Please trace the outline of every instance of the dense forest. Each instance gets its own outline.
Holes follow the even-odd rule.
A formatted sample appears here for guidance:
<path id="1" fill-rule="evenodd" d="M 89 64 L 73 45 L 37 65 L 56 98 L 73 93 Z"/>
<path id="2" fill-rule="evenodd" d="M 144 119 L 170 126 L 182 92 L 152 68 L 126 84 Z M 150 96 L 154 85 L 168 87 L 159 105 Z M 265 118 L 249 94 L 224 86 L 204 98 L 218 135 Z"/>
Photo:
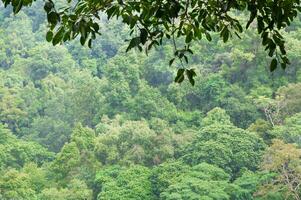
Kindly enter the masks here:
<path id="1" fill-rule="evenodd" d="M 261 44 L 261 40 L 253 26 L 239 39 L 235 37 L 225 44 L 215 35 L 210 43 L 204 39 L 192 45 L 194 52 L 187 67 L 194 68 L 197 74 L 194 87 L 186 79 L 180 84 L 174 82 L 177 70 L 184 65 L 177 60 L 171 68 L 168 64 L 173 55 L 173 45 L 168 41 L 146 55 L 135 50 L 126 53 L 129 28 L 117 20 L 108 21 L 105 16 L 100 20 L 101 36 L 93 42 L 93 48 L 83 47 L 78 40 L 54 47 L 45 40 L 46 28 L 46 17 L 38 2 L 30 8 L 24 9 L 15 17 L 11 9 L 0 8 L 0 200 L 178 200 L 301 200 L 301 71 L 299 66 L 301 58 L 301 24 L 298 20 L 283 32 L 287 45 L 287 53 L 291 63 L 285 70 L 278 68 L 271 73 L 269 67 L 270 60 Z M 242 14 L 241 20 L 248 19 Z"/>

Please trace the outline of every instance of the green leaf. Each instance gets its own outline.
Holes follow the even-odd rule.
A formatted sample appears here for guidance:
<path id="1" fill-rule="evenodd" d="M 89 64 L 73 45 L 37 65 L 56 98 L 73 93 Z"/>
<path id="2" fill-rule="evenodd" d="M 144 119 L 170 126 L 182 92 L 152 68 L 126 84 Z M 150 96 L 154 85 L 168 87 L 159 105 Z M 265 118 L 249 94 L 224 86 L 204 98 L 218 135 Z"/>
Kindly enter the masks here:
<path id="1" fill-rule="evenodd" d="M 126 50 L 126 52 L 127 52 L 133 48 L 136 47 L 138 47 L 140 43 L 140 37 L 134 37 L 136 38 L 132 38 Z"/>
<path id="2" fill-rule="evenodd" d="M 61 42 L 62 38 L 63 40 L 64 33 L 64 29 L 62 28 L 60 28 L 57 32 L 53 38 L 52 42 L 54 46 L 60 42 Z"/>
<path id="3" fill-rule="evenodd" d="M 277 67 L 277 60 L 275 57 L 271 62 L 270 67 L 270 71 L 273 72 Z"/>
<path id="4" fill-rule="evenodd" d="M 276 44 L 271 40 L 269 40 L 269 43 L 267 49 L 269 49 L 269 52 L 268 54 L 271 58 L 273 56 L 276 49 Z"/>
<path id="5" fill-rule="evenodd" d="M 258 17 L 257 20 L 257 25 L 258 33 L 260 34 L 264 29 L 264 25 L 263 18 L 262 17 Z"/>
<path id="6" fill-rule="evenodd" d="M 252 11 L 250 15 L 250 17 L 247 23 L 246 28 L 247 29 L 248 29 L 250 25 L 254 20 L 255 19 L 257 14 L 256 11 Z"/>
<path id="7" fill-rule="evenodd" d="M 262 45 L 264 45 L 268 44 L 270 39 L 268 37 L 268 32 L 263 32 L 261 36 L 262 38 Z"/>
<path id="8" fill-rule="evenodd" d="M 44 10 L 48 13 L 51 11 L 54 6 L 52 2 L 48 1 L 46 1 L 44 5 Z"/>
<path id="9" fill-rule="evenodd" d="M 283 40 L 282 42 L 281 38 L 279 38 L 275 33 L 273 36 L 273 39 L 277 45 L 279 45 L 283 44 Z"/>
<path id="10" fill-rule="evenodd" d="M 184 75 L 185 69 L 181 68 L 182 69 L 178 69 L 177 76 L 175 77 L 175 81 L 176 83 L 180 83 L 183 82 L 184 78 Z"/>
<path id="11" fill-rule="evenodd" d="M 88 47 L 91 48 L 92 46 L 92 39 L 89 39 L 88 43 Z"/>
<path id="12" fill-rule="evenodd" d="M 194 86 L 195 85 L 195 81 L 194 78 L 196 75 L 195 71 L 193 70 L 195 69 L 189 69 L 191 70 L 186 70 L 187 77 L 188 77 L 190 83 L 192 83 L 190 84 Z"/>
<path id="13" fill-rule="evenodd" d="M 191 30 L 187 36 L 186 35 L 185 43 L 190 43 L 192 41 L 193 35 L 192 31 Z"/>
<path id="14" fill-rule="evenodd" d="M 113 18 L 113 16 L 116 11 L 116 7 L 112 6 L 111 8 L 107 9 L 107 14 L 109 20 L 112 16 Z"/>
<path id="15" fill-rule="evenodd" d="M 58 23 L 59 19 L 59 17 L 57 13 L 55 12 L 50 12 L 49 14 L 48 12 L 47 19 L 50 24 L 56 25 Z"/>
<path id="16" fill-rule="evenodd" d="M 229 38 L 229 34 L 230 34 L 228 29 L 225 27 L 221 33 L 223 38 L 223 42 L 226 43 L 227 42 Z"/>
<path id="17" fill-rule="evenodd" d="M 193 54 L 193 51 L 192 50 L 188 48 L 189 49 L 185 50 L 191 54 Z"/>
<path id="18" fill-rule="evenodd" d="M 186 63 L 188 64 L 188 57 L 185 55 L 183 56 Z"/>
<path id="19" fill-rule="evenodd" d="M 148 34 L 146 28 L 145 30 L 144 28 L 140 30 L 140 40 L 143 45 L 146 43 Z"/>
<path id="20" fill-rule="evenodd" d="M 169 62 L 169 66 L 171 66 L 175 60 L 175 58 L 172 58 Z"/>
<path id="21" fill-rule="evenodd" d="M 207 32 L 204 34 L 206 35 L 206 39 L 209 41 L 212 41 L 212 39 L 211 35 Z"/>
<path id="22" fill-rule="evenodd" d="M 80 40 L 81 45 L 84 45 L 86 41 L 86 38 L 82 36 L 81 35 Z"/>
<path id="23" fill-rule="evenodd" d="M 14 15 L 15 14 L 17 14 L 21 9 L 23 5 L 23 0 L 19 0 L 19 1 L 16 7 L 13 8 Z"/>
<path id="24" fill-rule="evenodd" d="M 99 25 L 97 23 L 93 23 L 93 25 L 92 26 L 96 33 L 97 32 L 98 34 L 99 29 Z"/>
<path id="25" fill-rule="evenodd" d="M 49 43 L 53 38 L 53 32 L 52 31 L 48 31 L 46 34 L 46 39 Z"/>
<path id="26" fill-rule="evenodd" d="M 279 48 L 281 52 L 282 55 L 286 55 L 285 45 L 284 47 L 284 45 L 280 45 Z"/>
<path id="27" fill-rule="evenodd" d="M 284 63 L 287 64 L 291 64 L 288 58 L 286 57 L 288 56 L 282 56 L 281 58 Z"/>

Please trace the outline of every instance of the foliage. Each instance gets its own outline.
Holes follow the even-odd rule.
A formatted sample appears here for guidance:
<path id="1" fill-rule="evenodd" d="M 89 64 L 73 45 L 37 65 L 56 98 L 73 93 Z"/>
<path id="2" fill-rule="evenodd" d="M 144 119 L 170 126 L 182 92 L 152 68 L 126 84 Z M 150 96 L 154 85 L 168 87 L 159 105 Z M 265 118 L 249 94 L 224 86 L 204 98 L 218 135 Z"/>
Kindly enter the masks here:
<path id="1" fill-rule="evenodd" d="M 27 174 L 20 172 L 16 171 L 18 170 L 10 169 L 12 170 L 8 170 L 1 178 L 0 185 L 1 196 L 1 199 L 9 200 L 10 199 L 23 199 L 28 200 L 33 199 L 31 200 L 37 199 L 35 191 L 31 188 L 31 185 L 30 180 Z"/>
<path id="2" fill-rule="evenodd" d="M 208 113 L 204 119 L 205 123 L 205 127 L 201 129 L 197 135 L 197 137 L 190 145 L 189 143 L 183 153 L 183 159 L 188 163 L 194 165 L 205 162 L 218 166 L 235 176 L 239 173 L 241 169 L 246 168 L 251 170 L 255 170 L 260 162 L 263 151 L 265 146 L 262 140 L 254 134 L 236 127 L 230 123 L 229 116 L 226 115 L 224 110 L 217 108 Z"/>
<path id="3" fill-rule="evenodd" d="M 301 113 L 298 113 L 288 118 L 284 121 L 283 125 L 275 126 L 273 130 L 270 131 L 270 135 L 275 136 L 273 137 L 281 139 L 289 143 L 296 143 L 300 148 L 301 146 L 301 123 L 300 118 L 301 120 Z"/>
<path id="4" fill-rule="evenodd" d="M 229 40 L 225 43 L 219 39 L 224 21 L 217 22 L 212 12 L 228 1 L 219 1 L 219 5 L 209 7 L 218 1 L 210 1 L 201 10 L 212 9 L 195 29 L 188 28 L 195 22 L 186 22 L 174 34 L 181 32 L 180 37 L 173 39 L 179 49 L 175 50 L 171 32 L 188 16 L 181 18 L 184 9 L 179 9 L 179 15 L 171 18 L 171 24 L 157 24 L 157 31 L 164 33 L 161 46 L 156 45 L 156 51 L 147 51 L 148 57 L 133 51 L 125 53 L 131 40 L 127 41 L 129 33 L 134 29 L 132 36 L 138 41 L 143 29 L 152 28 L 147 24 L 141 26 L 137 20 L 132 28 L 124 25 L 129 16 L 138 20 L 142 12 L 157 5 L 155 12 L 160 14 L 143 19 L 158 23 L 165 18 L 176 4 L 188 6 L 187 14 L 192 14 L 194 9 L 199 9 L 201 5 L 192 5 L 193 1 L 143 1 L 135 2 L 123 1 L 124 8 L 141 5 L 140 11 L 122 10 L 118 19 L 107 19 L 107 13 L 100 13 L 96 22 L 102 35 L 94 40 L 92 49 L 81 45 L 76 41 L 69 41 L 62 45 L 54 47 L 44 41 L 43 33 L 48 31 L 44 21 L 49 19 L 41 8 L 45 2 L 35 2 L 31 8 L 21 9 L 18 15 L 14 15 L 16 0 L 13 7 L 0 7 L 0 199 L 8 200 L 15 199 L 44 200 L 148 199 L 152 200 L 175 199 L 283 200 L 298 199 L 300 195 L 300 133 L 300 67 L 301 54 L 300 19 L 296 17 L 294 23 L 279 32 L 288 44 L 286 49 L 292 65 L 284 71 L 278 67 L 270 74 L 269 61 L 262 46 L 262 39 L 269 42 L 263 45 L 274 46 L 266 36 L 267 29 L 262 31 L 263 38 L 259 39 L 256 30 L 262 17 L 272 11 L 258 12 L 245 34 L 240 34 L 241 40 Z M 189 56 L 189 64 L 184 63 L 186 52 L 178 51 L 177 55 L 182 56 L 183 66 L 177 58 L 168 69 L 166 65 L 176 51 L 190 44 L 194 54 Z M 243 23 L 248 23 L 247 12 L 233 9 L 224 15 Z M 81 7 L 85 10 L 76 11 L 78 16 L 84 15 L 87 1 L 71 2 L 67 6 Z M 211 37 L 212 41 L 193 39 L 199 27 L 202 31 L 200 35 Z M 271 1 L 255 1 L 258 10 L 271 5 Z M 151 41 L 160 40 L 160 34 L 151 39 L 148 32 L 144 47 L 149 46 Z M 57 8 L 66 5 L 64 1 L 55 1 L 55 12 L 64 15 Z M 180 85 L 172 81 L 174 76 L 179 80 L 188 77 L 193 86 L 186 80 Z M 292 1 L 273 1 L 275 5 L 290 5 Z M 61 20 L 53 30 L 54 35 L 65 22 Z M 192 33 L 192 39 L 186 43 L 180 39 Z M 205 26 L 215 21 L 214 30 L 208 31 Z M 236 1 L 232 3 L 248 4 L 247 9 L 253 4 L 249 1 Z M 174 68 L 181 69 L 185 76 L 175 73 Z M 272 38 L 276 31 L 268 34 L 274 43 L 278 38 Z M 74 17 L 71 9 L 66 20 Z M 93 6 L 95 2 L 90 2 L 95 10 L 106 9 Z M 264 18 L 263 23 L 265 27 L 270 20 Z M 82 25 L 87 16 L 77 21 Z M 229 29 L 229 38 L 236 33 Z M 282 59 L 277 46 L 275 53 Z M 108 6 L 118 6 L 114 0 Z M 22 7 L 31 1 L 23 1 Z M 169 33 L 171 41 L 165 39 Z M 280 14 L 287 15 L 288 9 Z M 46 36 L 50 40 L 51 32 Z"/>
<path id="5" fill-rule="evenodd" d="M 300 158 L 301 154 L 301 150 L 297 148 L 292 144 L 286 144 L 280 140 L 274 140 L 272 144 L 267 151 L 264 157 L 264 160 L 262 164 L 262 169 L 277 173 L 277 174 L 274 178 L 274 180 L 262 186 L 261 190 L 259 191 L 259 195 L 264 195 L 270 191 L 281 192 L 285 199 L 296 199 L 296 200 L 300 199 L 301 167 L 301 160 Z"/>
<path id="6" fill-rule="evenodd" d="M 173 199 L 181 200 L 182 199 L 226 199 L 230 199 L 231 194 L 227 193 L 231 191 L 233 186 L 228 182 L 230 176 L 223 171 L 223 170 L 211 165 L 204 163 L 195 166 L 187 172 L 179 176 L 177 180 L 166 189 L 161 195 L 162 199 L 170 200 Z"/>
<path id="7" fill-rule="evenodd" d="M 97 199 L 100 200 L 109 199 L 107 200 L 116 199 L 126 199 L 124 200 L 137 199 L 141 200 L 144 199 L 152 199 L 151 183 L 149 182 L 150 171 L 148 168 L 141 166 L 132 166 L 127 169 L 117 166 L 116 167 L 112 166 L 100 172 L 96 175 L 96 182 L 100 185 L 101 189 Z"/>
<path id="8" fill-rule="evenodd" d="M 269 51 L 268 55 L 273 58 L 270 65 L 270 71 L 274 71 L 279 63 L 284 70 L 290 62 L 286 56 L 285 41 L 280 31 L 289 26 L 294 20 L 301 9 L 300 0 L 278 2 L 268 1 L 262 1 L 258 3 L 251 1 L 221 1 L 212 0 L 208 2 L 195 0 L 185 1 L 168 1 L 164 2 L 140 1 L 138 2 L 126 1 L 95 2 L 86 0 L 82 0 L 75 4 L 70 4 L 71 0 L 59 7 L 53 0 L 47 0 L 44 5 L 44 9 L 47 15 L 49 30 L 46 35 L 46 40 L 50 42 L 54 45 L 80 37 L 80 43 L 83 45 L 87 43 L 90 48 L 92 45 L 92 40 L 96 40 L 96 35 L 101 33 L 100 27 L 97 19 L 101 17 L 99 13 L 105 13 L 109 21 L 112 17 L 121 18 L 123 23 L 128 25 L 131 30 L 130 35 L 133 35 L 126 50 L 128 51 L 136 46 L 141 52 L 144 45 L 147 53 L 153 46 L 162 45 L 162 41 L 166 38 L 172 40 L 174 44 L 174 58 L 170 60 L 170 64 L 174 63 L 175 58 L 179 58 L 181 62 L 185 61 L 188 62 L 187 54 L 194 54 L 190 47 L 193 41 L 201 40 L 204 36 L 208 41 L 212 41 L 212 33 L 218 33 L 224 42 L 235 35 L 240 38 L 239 34 L 243 32 L 242 24 L 246 24 L 246 29 L 248 29 L 252 22 L 256 21 L 258 34 L 262 37 L 262 45 Z M 183 68 L 178 70 L 175 81 L 181 83 L 186 76 L 192 85 L 195 85 L 194 76 L 196 76 L 194 69 L 187 69 Z M 16 1 L 7 0 L 3 0 L 4 6 L 12 5 L 14 14 L 19 12 L 23 6 L 29 6 L 33 2 L 20 0 Z M 233 10 L 241 13 L 246 10 L 250 16 L 248 20 L 242 20 L 232 14 Z M 175 37 L 180 38 L 184 38 L 185 44 L 183 48 L 177 48 Z"/>

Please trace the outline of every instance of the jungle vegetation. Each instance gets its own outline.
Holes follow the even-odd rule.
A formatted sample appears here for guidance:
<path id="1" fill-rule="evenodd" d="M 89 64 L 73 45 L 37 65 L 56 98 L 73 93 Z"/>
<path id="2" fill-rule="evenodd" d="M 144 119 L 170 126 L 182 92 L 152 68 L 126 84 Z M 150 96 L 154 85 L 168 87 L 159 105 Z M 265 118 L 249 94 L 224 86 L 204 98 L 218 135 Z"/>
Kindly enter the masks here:
<path id="1" fill-rule="evenodd" d="M 0 9 L 0 200 L 194 200 L 301 200 L 301 71 L 299 66 L 301 58 L 301 25 L 298 17 L 289 27 L 279 30 L 286 43 L 286 54 L 291 64 L 284 70 L 280 67 L 270 70 L 271 64 L 255 22 L 238 38 L 229 39 L 225 44 L 220 38 L 220 33 L 211 32 L 210 39 L 183 41 L 179 38 L 174 40 L 178 46 L 190 44 L 193 51 L 187 64 L 176 58 L 172 66 L 168 65 L 175 52 L 173 40 L 162 39 L 162 43 L 145 55 L 134 48 L 128 52 L 131 28 L 119 19 L 112 18 L 108 20 L 106 14 L 100 14 L 98 23 L 102 35 L 91 42 L 92 48 L 80 44 L 80 37 L 55 47 L 44 39 L 49 30 L 42 2 L 37 2 L 29 8 L 18 9 L 10 7 Z M 187 80 L 176 84 L 177 69 L 183 69 L 183 64 L 186 70 L 194 69 L 194 87 Z M 233 13 L 242 21 L 248 22 L 249 16 L 243 13 Z"/>

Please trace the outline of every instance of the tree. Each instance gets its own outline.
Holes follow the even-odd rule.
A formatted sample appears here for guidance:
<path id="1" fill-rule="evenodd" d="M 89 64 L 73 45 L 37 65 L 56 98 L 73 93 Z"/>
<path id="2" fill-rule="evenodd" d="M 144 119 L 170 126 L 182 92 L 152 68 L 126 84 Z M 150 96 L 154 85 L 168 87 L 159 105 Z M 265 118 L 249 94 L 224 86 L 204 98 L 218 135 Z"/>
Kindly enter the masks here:
<path id="1" fill-rule="evenodd" d="M 104 169 L 99 172 L 96 176 L 96 181 L 100 189 L 100 193 L 98 195 L 97 200 L 117 200 L 121 199 L 128 200 L 135 199 L 139 200 L 148 199 L 153 199 L 153 197 L 150 180 L 149 180 L 151 173 L 149 169 L 143 166 L 136 165 L 132 165 L 130 168 L 126 168 L 112 165 L 112 166 Z"/>
<path id="2" fill-rule="evenodd" d="M 145 46 L 146 52 L 153 47 L 162 44 L 162 40 L 166 38 L 173 41 L 175 50 L 173 54 L 183 62 L 188 60 L 187 55 L 193 53 L 190 47 L 194 40 L 199 40 L 204 36 L 211 42 L 213 32 L 218 33 L 224 42 L 235 35 L 240 38 L 239 33 L 243 32 L 242 22 L 231 14 L 232 10 L 242 12 L 246 9 L 250 17 L 246 24 L 247 29 L 253 21 L 257 21 L 257 29 L 262 38 L 262 44 L 269 52 L 269 56 L 273 57 L 269 70 L 274 71 L 277 67 L 277 63 L 280 63 L 282 68 L 286 68 L 286 65 L 290 63 L 286 55 L 285 42 L 283 37 L 279 31 L 290 25 L 292 21 L 296 18 L 301 7 L 300 0 L 286 1 L 273 1 L 265 0 L 260 2 L 243 0 L 241 1 L 219 1 L 215 0 L 205 1 L 192 0 L 186 1 L 161 1 L 155 2 L 146 0 L 137 2 L 127 1 L 111 1 L 97 2 L 86 0 L 82 0 L 75 4 L 65 4 L 60 10 L 52 0 L 45 1 L 44 8 L 46 12 L 50 30 L 46 34 L 47 41 L 52 41 L 53 45 L 70 40 L 80 36 L 80 41 L 83 46 L 86 42 L 90 48 L 92 43 L 98 33 L 100 28 L 96 20 L 100 18 L 99 13 L 105 13 L 109 19 L 115 17 L 122 18 L 123 23 L 129 25 L 133 37 L 130 41 L 127 51 L 135 47 L 142 51 L 142 46 Z M 176 82 L 182 82 L 186 76 L 193 85 L 195 73 L 192 69 L 181 68 L 176 77 Z M 12 5 L 14 13 L 18 13 L 22 7 L 31 5 L 33 1 L 22 1 L 2 0 L 5 6 Z M 182 48 L 178 48 L 175 39 L 180 37 L 185 38 L 185 44 Z M 175 60 L 173 59 L 170 61 L 170 65 Z"/>
<path id="3" fill-rule="evenodd" d="M 74 168 L 78 167 L 80 164 L 80 153 L 75 142 L 70 142 L 72 143 L 65 144 L 60 153 L 57 154 L 56 158 L 51 164 L 51 170 L 55 175 L 55 177 L 59 180 L 63 180 L 61 181 L 66 182 L 68 177 Z"/>
<path id="4" fill-rule="evenodd" d="M 266 191 L 266 193 L 264 197 L 263 196 L 259 197 L 257 194 L 261 187 L 266 183 L 270 181 L 275 177 L 275 173 L 271 172 L 262 171 L 252 172 L 248 170 L 247 170 L 243 172 L 241 176 L 236 179 L 233 183 L 239 187 L 239 188 L 240 189 L 235 192 L 236 199 L 247 200 L 258 200 L 256 199 L 264 200 L 275 199 L 279 200 L 283 199 L 281 194 L 273 190 L 269 191 Z"/>
<path id="5" fill-rule="evenodd" d="M 294 144 L 286 144 L 280 140 L 274 140 L 272 145 L 268 148 L 264 156 L 264 159 L 262 165 L 262 169 L 265 170 L 276 173 L 276 175 L 273 180 L 263 186 L 258 192 L 257 196 L 263 196 L 270 191 L 273 191 L 282 193 L 285 199 L 289 199 L 300 200 L 301 198 L 300 187 L 301 189 L 301 150 L 297 148 Z"/>
<path id="6" fill-rule="evenodd" d="M 137 94 L 133 98 L 128 100 L 127 108 L 132 112 L 134 117 L 140 116 L 139 117 L 139 118 L 144 117 L 142 118 L 150 119 L 151 117 L 155 117 L 167 120 L 168 121 L 173 121 L 173 122 L 177 120 L 177 114 L 175 106 L 171 103 L 165 98 L 161 94 L 158 90 L 147 85 L 142 85 L 137 92 Z"/>
<path id="7" fill-rule="evenodd" d="M 32 187 L 29 176 L 25 173 L 19 172 L 17 170 L 11 169 L 1 176 L 0 183 L 0 195 L 1 199 L 7 200 L 14 199 L 35 200 L 37 199 L 36 193 Z"/>
<path id="8" fill-rule="evenodd" d="M 95 145 L 95 134 L 93 130 L 87 127 L 84 127 L 80 124 L 78 124 L 73 131 L 73 132 L 71 136 L 71 141 L 76 143 L 79 149 L 82 150 L 93 150 Z"/>
<path id="9" fill-rule="evenodd" d="M 294 115 L 285 119 L 283 125 L 279 125 L 274 127 L 273 129 L 269 131 L 269 133 L 272 137 L 280 139 L 288 143 L 294 143 L 301 147 L 301 113 L 298 113 Z"/>
<path id="10" fill-rule="evenodd" d="M 138 164 L 149 166 L 159 164 L 166 160 L 174 157 L 175 151 L 175 145 L 179 145 L 182 143 L 175 140 L 173 131 L 165 125 L 159 123 L 164 123 L 164 120 L 153 119 L 150 127 L 146 120 L 136 121 L 131 121 L 119 119 L 116 116 L 116 119 L 104 121 L 98 125 L 98 130 L 101 131 L 96 139 L 95 152 L 98 159 L 105 165 L 119 164 L 123 165 Z"/>
<path id="11" fill-rule="evenodd" d="M 80 153 L 80 165 L 74 165 L 72 170 L 74 171 L 75 177 L 73 174 L 73 178 L 76 177 L 81 180 L 85 180 L 85 181 L 90 188 L 94 183 L 94 179 L 96 171 L 101 166 L 95 155 L 95 139 L 96 141 L 95 133 L 93 130 L 87 127 L 83 127 L 81 124 L 77 124 L 79 125 L 76 125 L 72 133 L 71 138 L 71 143 L 74 142 L 77 146 L 78 149 Z"/>
<path id="12" fill-rule="evenodd" d="M 13 131 L 19 131 L 19 127 L 22 122 L 21 118 L 27 115 L 27 113 L 23 111 L 24 106 L 22 98 L 19 97 L 18 89 L 19 90 L 21 88 L 14 87 L 16 88 L 10 88 L 4 87 L 5 83 L 3 81 L 0 87 L 0 95 L 1 93 L 0 102 L 0 113 L 1 121 L 2 123 L 6 123 Z"/>
<path id="13" fill-rule="evenodd" d="M 231 123 L 228 115 L 226 115 L 224 110 L 217 108 L 209 112 L 203 121 L 206 122 L 204 127 L 200 129 L 194 141 L 187 145 L 185 150 L 182 153 L 182 159 L 187 163 L 194 165 L 204 162 L 215 165 L 223 169 L 234 177 L 244 168 L 255 171 L 259 165 L 264 148 L 265 150 L 265 145 L 259 137 L 252 133 L 236 127 Z"/>
<path id="14" fill-rule="evenodd" d="M 283 86 L 279 88 L 275 94 L 275 98 L 274 99 L 264 96 L 258 95 L 254 100 L 260 110 L 261 109 L 264 113 L 268 122 L 270 122 L 272 126 L 274 126 L 282 124 L 285 117 L 300 112 L 300 106 L 301 104 L 300 99 L 300 94 L 299 92 L 301 84 L 297 83 L 298 84 L 288 84 L 287 86 Z"/>
<path id="15" fill-rule="evenodd" d="M 275 137 L 271 134 L 270 133 L 271 127 L 270 123 L 264 120 L 260 119 L 257 120 L 249 126 L 247 130 L 251 132 L 254 132 L 266 142 L 264 143 L 271 144 L 271 140 Z"/>
<path id="16" fill-rule="evenodd" d="M 58 189 L 53 187 L 51 188 L 45 188 L 39 195 L 39 199 L 48 200 L 92 200 L 92 192 L 87 186 L 84 182 L 77 179 L 72 179 L 68 185 L 64 188 L 60 188 Z"/>
<path id="17" fill-rule="evenodd" d="M 218 107 L 215 108 L 208 112 L 206 117 L 202 120 L 202 125 L 205 126 L 209 126 L 213 124 L 226 125 L 232 125 L 232 124 L 230 120 L 230 116 L 226 114 L 225 110 L 222 109 Z"/>
<path id="18" fill-rule="evenodd" d="M 166 200 L 179 200 L 190 199 L 201 200 L 205 199 L 220 200 L 227 200 L 231 198 L 231 192 L 235 190 L 233 189 L 235 186 L 229 183 L 230 176 L 221 169 L 215 166 L 206 163 L 202 163 L 195 166 L 185 173 L 180 174 L 173 183 L 169 185 L 165 191 L 161 193 L 161 199 Z"/>
<path id="19" fill-rule="evenodd" d="M 301 85 L 300 83 L 295 83 L 297 84 L 290 84 L 286 86 L 282 87 L 279 88 L 277 92 L 278 99 L 282 100 L 285 106 L 282 112 L 282 113 L 284 116 L 291 115 L 296 113 L 301 112 L 301 97 L 300 93 Z"/>
<path id="20" fill-rule="evenodd" d="M 153 168 L 152 173 L 151 179 L 153 191 L 154 195 L 159 199 L 161 193 L 165 191 L 171 184 L 177 183 L 177 179 L 181 174 L 189 172 L 190 168 L 189 166 L 181 162 L 177 161 L 167 161 Z"/>
<path id="21" fill-rule="evenodd" d="M 4 125 L 0 125 L 0 155 L 1 153 L 0 162 L 0 170 L 3 166 L 4 168 L 8 167 L 19 168 L 23 167 L 26 163 L 30 162 L 34 162 L 41 166 L 44 163 L 53 159 L 54 155 L 46 149 L 40 145 L 36 143 L 28 141 L 24 141 L 16 138 Z"/>
<path id="22" fill-rule="evenodd" d="M 46 172 L 45 168 L 41 167 L 38 167 L 38 165 L 34 163 L 30 162 L 29 162 L 25 164 L 26 165 L 22 168 L 22 172 L 27 174 L 29 178 L 29 180 L 32 185 L 32 187 L 31 188 L 38 193 L 42 191 L 43 188 L 47 185 L 48 181 L 46 177 Z"/>

